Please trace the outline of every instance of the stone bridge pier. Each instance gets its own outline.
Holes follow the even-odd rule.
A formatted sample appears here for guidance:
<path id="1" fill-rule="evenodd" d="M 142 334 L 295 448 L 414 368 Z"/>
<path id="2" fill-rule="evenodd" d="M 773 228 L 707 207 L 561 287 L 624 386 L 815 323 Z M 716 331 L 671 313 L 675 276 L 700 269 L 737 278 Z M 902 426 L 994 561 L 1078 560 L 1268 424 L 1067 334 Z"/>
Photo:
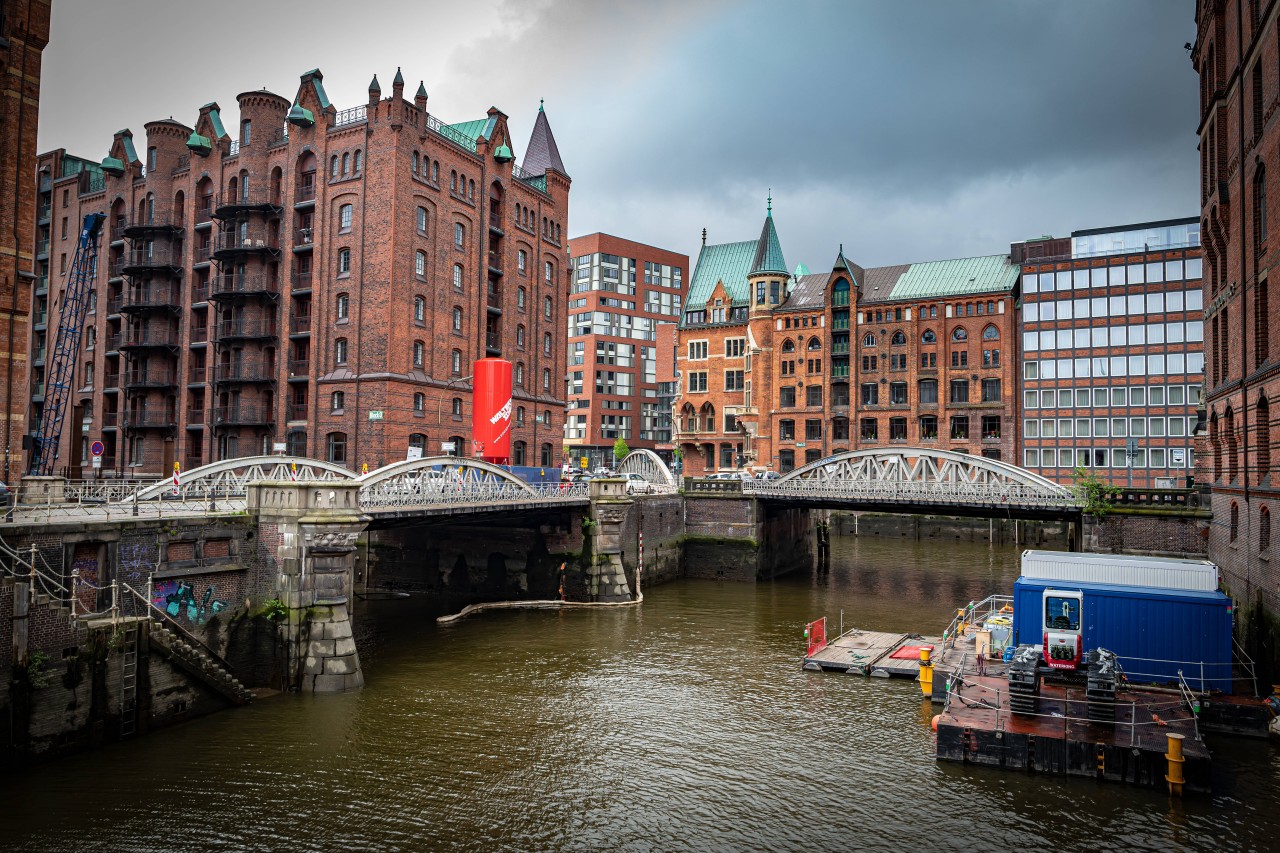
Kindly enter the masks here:
<path id="1" fill-rule="evenodd" d="M 359 510 L 359 482 L 336 481 L 320 483 L 286 482 L 263 482 L 248 484 L 247 509 L 250 517 L 256 517 L 264 544 L 274 544 L 277 573 L 275 586 L 278 598 L 285 606 L 288 615 L 278 622 L 288 654 L 285 678 L 288 686 L 306 692 L 339 692 L 363 687 L 363 676 L 351 629 L 350 607 L 357 539 L 371 520 Z"/>

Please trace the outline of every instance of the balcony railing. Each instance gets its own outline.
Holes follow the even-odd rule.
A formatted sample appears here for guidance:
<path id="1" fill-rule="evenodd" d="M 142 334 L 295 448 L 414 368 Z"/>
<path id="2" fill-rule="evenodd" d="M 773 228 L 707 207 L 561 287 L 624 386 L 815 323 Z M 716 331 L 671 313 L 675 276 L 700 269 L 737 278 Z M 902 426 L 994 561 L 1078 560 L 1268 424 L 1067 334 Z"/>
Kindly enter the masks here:
<path id="1" fill-rule="evenodd" d="M 367 123 L 367 105 L 361 105 L 356 107 L 351 108 L 337 112 L 332 127 L 336 128 L 348 125 L 363 123 Z"/>
<path id="2" fill-rule="evenodd" d="M 212 279 L 210 296 L 215 298 L 242 295 L 268 295 L 273 296 L 279 293 L 279 280 L 262 273 L 241 275 L 219 276 Z"/>
<path id="3" fill-rule="evenodd" d="M 202 243 L 197 245 L 193 248 L 193 264 L 201 264 L 209 262 L 212 257 L 212 244 L 206 244 Z"/>
<path id="4" fill-rule="evenodd" d="M 51 205 L 47 203 L 43 203 L 38 206 L 37 213 L 37 220 L 42 222 L 48 220 L 51 214 Z"/>
<path id="5" fill-rule="evenodd" d="M 176 285 L 154 285 L 147 287 L 127 287 L 121 295 L 121 308 L 126 311 L 165 308 L 177 308 L 181 306 L 181 288 Z"/>
<path id="6" fill-rule="evenodd" d="M 208 282 L 201 284 L 193 284 L 191 295 L 192 304 L 197 304 L 205 302 L 208 300 L 210 289 Z"/>
<path id="7" fill-rule="evenodd" d="M 202 224 L 212 221 L 214 209 L 212 196 L 201 200 L 195 211 L 195 220 L 196 224 Z"/>
<path id="8" fill-rule="evenodd" d="M 275 368 L 262 362 L 250 361 L 236 364 L 220 364 L 214 367 L 214 382 L 269 382 L 275 379 Z"/>
<path id="9" fill-rule="evenodd" d="M 203 424 L 205 419 L 205 412 L 202 406 L 198 408 L 189 408 L 186 413 L 186 421 L 188 425 L 197 424 Z"/>
<path id="10" fill-rule="evenodd" d="M 42 382 L 35 382 L 31 384 L 31 396 L 35 398 L 44 397 L 45 384 Z"/>
<path id="11" fill-rule="evenodd" d="M 295 204 L 302 204 L 308 202 L 314 201 L 316 197 L 316 188 L 313 173 L 310 180 L 304 179 L 297 187 L 295 193 Z"/>
<path id="12" fill-rule="evenodd" d="M 119 427 L 119 412 L 109 411 L 102 414 L 102 425 L 105 427 Z"/>
<path id="13" fill-rule="evenodd" d="M 155 428 L 173 428 L 176 424 L 176 412 L 156 411 L 141 409 L 129 413 L 126 420 L 126 427 L 138 429 Z"/>
<path id="14" fill-rule="evenodd" d="M 273 338 L 277 336 L 277 329 L 274 319 L 260 318 L 249 319 L 240 318 L 222 320 L 216 324 L 216 333 L 219 338 Z"/>
<path id="15" fill-rule="evenodd" d="M 199 366 L 190 366 L 188 376 L 188 384 L 206 384 L 208 372 L 207 367 L 201 365 Z"/>
<path id="16" fill-rule="evenodd" d="M 243 212 L 258 212 L 268 214 L 273 213 L 277 215 L 283 211 L 278 197 L 264 189 L 238 193 L 234 195 L 219 195 L 215 203 L 213 213 L 215 218 L 222 219 L 235 216 Z"/>
<path id="17" fill-rule="evenodd" d="M 132 329 L 124 331 L 120 341 L 120 347 L 177 347 L 180 343 L 180 338 L 177 330 L 170 328 L 147 328 L 143 329 Z"/>
<path id="18" fill-rule="evenodd" d="M 118 387 L 120 383 L 121 372 L 117 371 L 104 373 L 104 387 L 107 388 Z"/>
<path id="19" fill-rule="evenodd" d="M 309 364 L 309 359 L 296 359 L 289 362 L 290 379 L 299 378 L 308 378 L 310 373 Z"/>
<path id="20" fill-rule="evenodd" d="M 150 232 L 177 232 L 181 230 L 182 224 L 180 218 L 176 218 L 169 214 L 152 212 L 151 215 L 135 216 L 128 218 L 125 222 L 123 233 L 126 237 L 142 236 Z"/>
<path id="21" fill-rule="evenodd" d="M 106 337 L 106 353 L 114 352 L 119 350 L 122 338 L 121 333 L 117 332 Z"/>
<path id="22" fill-rule="evenodd" d="M 171 369 L 153 369 L 130 371 L 125 374 L 125 386 L 134 388 L 141 387 L 153 388 L 174 386 L 177 384 L 176 373 Z"/>
<path id="23" fill-rule="evenodd" d="M 213 421 L 216 426 L 248 426 L 265 425 L 274 423 L 274 413 L 265 406 L 243 404 L 238 406 L 218 407 L 213 410 Z"/>
<path id="24" fill-rule="evenodd" d="M 50 243 L 49 239 L 45 239 L 36 241 L 36 255 L 48 255 Z"/>
<path id="25" fill-rule="evenodd" d="M 295 247 L 308 247 L 313 245 L 313 228 L 308 227 L 298 228 L 293 231 L 293 243 Z"/>
<path id="26" fill-rule="evenodd" d="M 208 327 L 203 325 L 197 326 L 192 325 L 189 336 L 191 344 L 200 343 L 204 343 L 208 341 Z"/>
<path id="27" fill-rule="evenodd" d="M 292 288 L 294 291 L 309 290 L 313 287 L 313 274 L 308 271 L 306 272 L 292 272 L 291 279 Z"/>
<path id="28" fill-rule="evenodd" d="M 311 330 L 311 323 L 312 319 L 310 315 L 290 315 L 290 334 L 308 334 Z"/>
<path id="29" fill-rule="evenodd" d="M 288 411 L 288 419 L 294 421 L 307 420 L 310 406 L 306 403 L 290 403 Z"/>
<path id="30" fill-rule="evenodd" d="M 122 261 L 121 270 L 126 275 L 136 272 L 158 269 L 180 270 L 184 261 L 181 244 L 171 246 L 167 245 L 154 246 L 150 249 L 136 248 L 124 254 Z"/>
<path id="31" fill-rule="evenodd" d="M 488 265 L 490 272 L 501 276 L 503 270 L 503 260 L 500 252 L 489 251 L 488 256 Z"/>
<path id="32" fill-rule="evenodd" d="M 486 348 L 491 352 L 495 352 L 496 353 L 501 351 L 501 346 L 500 335 L 494 332 L 486 332 Z"/>
<path id="33" fill-rule="evenodd" d="M 213 244 L 213 256 L 220 259 L 252 254 L 262 254 L 279 255 L 278 235 L 264 225 L 260 225 L 252 228 L 223 230 L 217 234 Z"/>
<path id="34" fill-rule="evenodd" d="M 123 295 L 115 295 L 117 296 L 112 296 L 107 299 L 107 315 L 116 315 L 120 313 L 124 302 L 124 298 Z"/>

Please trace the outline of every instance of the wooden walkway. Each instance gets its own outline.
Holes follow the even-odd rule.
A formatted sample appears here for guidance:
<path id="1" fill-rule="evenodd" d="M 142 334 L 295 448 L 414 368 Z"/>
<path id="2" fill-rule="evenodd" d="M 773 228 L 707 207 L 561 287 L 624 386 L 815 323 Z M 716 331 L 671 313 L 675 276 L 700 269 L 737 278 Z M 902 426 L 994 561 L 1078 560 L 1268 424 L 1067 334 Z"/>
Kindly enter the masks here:
<path id="1" fill-rule="evenodd" d="M 804 669 L 827 671 L 867 676 L 917 678 L 919 674 L 919 656 L 916 646 L 930 645 L 937 649 L 941 648 L 941 638 L 923 638 L 912 634 L 866 631 L 851 629 L 804 659 Z"/>

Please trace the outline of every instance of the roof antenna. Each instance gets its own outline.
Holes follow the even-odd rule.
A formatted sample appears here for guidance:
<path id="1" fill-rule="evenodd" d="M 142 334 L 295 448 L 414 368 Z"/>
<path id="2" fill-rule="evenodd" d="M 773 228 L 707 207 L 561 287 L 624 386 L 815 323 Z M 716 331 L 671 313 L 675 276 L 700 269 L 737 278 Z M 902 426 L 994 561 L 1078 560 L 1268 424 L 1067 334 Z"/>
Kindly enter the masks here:
<path id="1" fill-rule="evenodd" d="M 772 207 L 771 202 L 771 187 L 769 190 L 767 205 L 767 215 L 771 216 L 771 211 Z"/>
<path id="2" fill-rule="evenodd" d="M 706 244 L 707 234 L 707 229 L 704 227 L 702 230 L 702 245 L 704 248 Z"/>

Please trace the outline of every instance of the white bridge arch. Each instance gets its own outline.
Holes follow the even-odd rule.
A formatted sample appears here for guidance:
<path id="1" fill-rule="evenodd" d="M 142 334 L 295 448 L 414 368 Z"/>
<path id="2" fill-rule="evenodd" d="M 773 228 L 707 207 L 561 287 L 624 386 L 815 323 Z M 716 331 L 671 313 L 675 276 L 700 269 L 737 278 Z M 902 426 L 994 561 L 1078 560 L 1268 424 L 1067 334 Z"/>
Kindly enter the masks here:
<path id="1" fill-rule="evenodd" d="M 555 483 L 534 485 L 526 482 L 500 466 L 471 458 L 439 456 L 392 463 L 360 477 L 360 505 L 366 511 L 389 510 L 436 505 L 484 505 L 496 508 L 529 503 L 548 503 L 586 500 L 586 486 Z"/>
<path id="2" fill-rule="evenodd" d="M 889 504 L 898 503 L 1003 506 L 1038 508 L 1078 508 L 1079 502 L 1072 490 L 1019 467 L 999 460 L 932 448 L 898 447 L 845 452 L 805 465 L 776 480 L 743 482 L 743 491 L 763 497 L 792 498 Z"/>
<path id="3" fill-rule="evenodd" d="M 180 472 L 178 479 L 178 496 L 189 499 L 245 497 L 247 484 L 256 481 L 330 481 L 355 478 L 355 473 L 336 464 L 308 458 L 272 455 L 228 459 Z M 174 485 L 171 477 L 139 489 L 124 502 L 172 497 Z"/>
<path id="4" fill-rule="evenodd" d="M 650 449 L 639 448 L 630 451 L 616 469 L 618 474 L 636 473 L 652 484 L 665 490 L 675 490 L 678 485 L 675 477 L 662 459 Z"/>

